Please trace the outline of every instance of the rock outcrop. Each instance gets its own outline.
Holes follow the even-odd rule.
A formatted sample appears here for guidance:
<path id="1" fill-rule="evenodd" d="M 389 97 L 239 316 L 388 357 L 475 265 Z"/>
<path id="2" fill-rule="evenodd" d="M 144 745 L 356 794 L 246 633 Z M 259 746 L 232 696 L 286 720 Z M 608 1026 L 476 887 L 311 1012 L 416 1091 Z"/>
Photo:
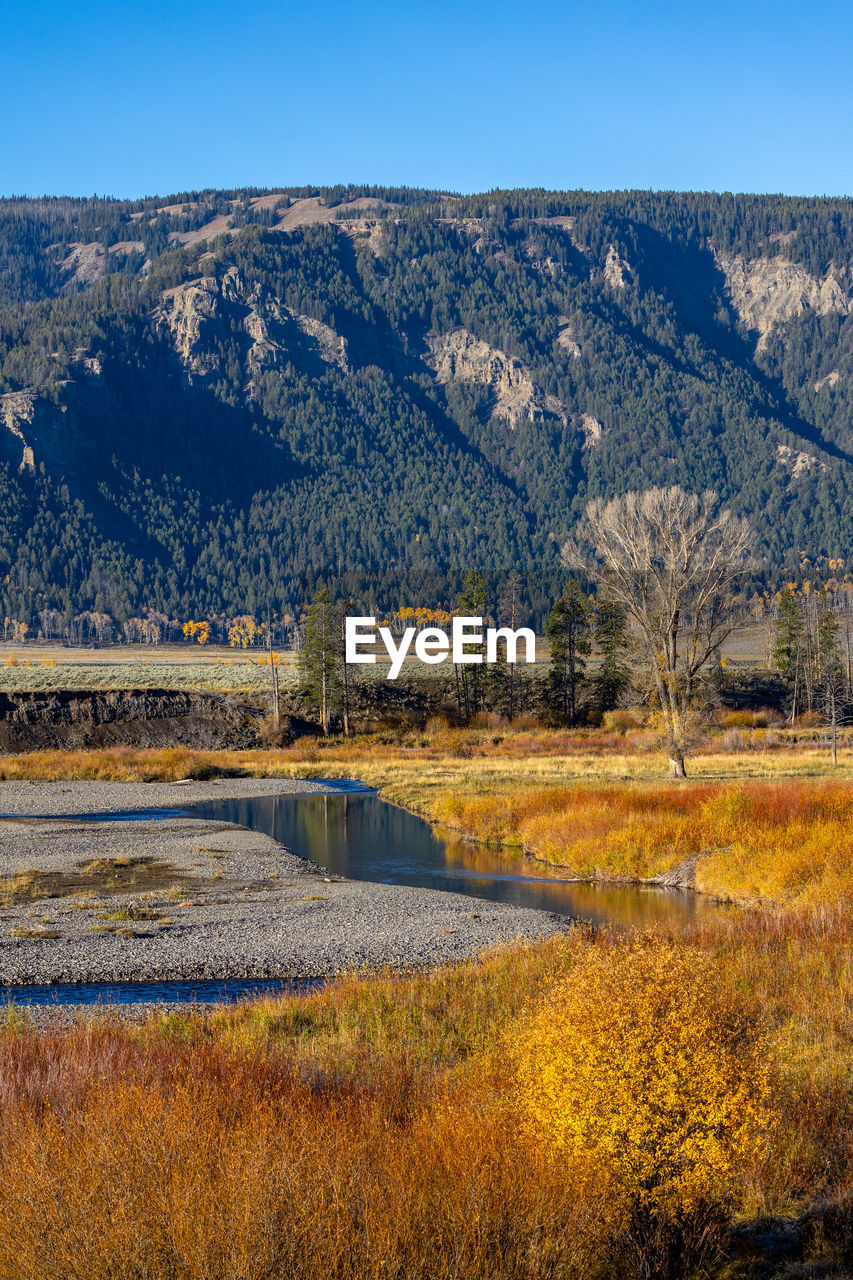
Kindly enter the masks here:
<path id="1" fill-rule="evenodd" d="M 717 251 L 715 257 L 725 276 L 727 292 L 739 317 L 748 328 L 759 333 L 758 350 L 763 348 L 772 329 L 807 310 L 813 310 L 818 316 L 834 312 L 848 314 L 851 310 L 850 291 L 835 272 L 830 270 L 821 281 L 802 266 L 781 255 L 746 260 L 742 255 L 731 255 Z"/>
<path id="2" fill-rule="evenodd" d="M 593 447 L 600 441 L 604 430 L 601 422 L 592 415 L 588 414 L 583 414 L 580 420 L 580 425 L 585 437 L 585 447 Z"/>
<path id="3" fill-rule="evenodd" d="M 574 359 L 580 359 L 582 354 L 580 345 L 577 341 L 573 328 L 569 320 L 565 317 L 560 317 L 558 321 L 560 328 L 557 339 L 558 345 L 570 355 Z"/>
<path id="4" fill-rule="evenodd" d="M 777 444 L 777 460 L 790 474 L 792 481 L 813 470 L 826 471 L 828 466 L 822 459 L 784 444 Z"/>
<path id="5" fill-rule="evenodd" d="M 3 452 L 14 461 L 15 454 L 19 452 L 18 473 L 33 472 L 35 468 L 33 447 L 28 438 L 34 420 L 36 397 L 32 391 L 24 390 L 0 395 L 0 415 L 6 432 L 21 443 L 17 446 L 5 435 Z"/>
<path id="6" fill-rule="evenodd" d="M 205 276 L 165 291 L 155 317 L 168 334 L 182 362 L 191 374 L 202 377 L 218 372 L 220 360 L 209 338 L 214 328 L 229 312 L 237 315 L 248 340 L 245 355 L 246 378 L 245 391 L 248 399 L 254 394 L 255 379 L 260 372 L 279 363 L 298 347 L 307 345 L 321 361 L 348 371 L 347 341 L 323 322 L 293 311 L 275 297 L 266 294 L 258 284 L 248 287 L 237 267 L 230 267 L 221 278 Z"/>
<path id="7" fill-rule="evenodd" d="M 209 276 L 164 291 L 158 315 L 164 320 L 170 333 L 174 347 L 184 365 L 192 372 L 202 376 L 217 371 L 219 358 L 208 350 L 203 340 L 206 323 L 217 315 L 220 293 L 219 284 L 215 277 Z"/>
<path id="8" fill-rule="evenodd" d="M 513 427 L 524 421 L 538 421 L 548 414 L 567 420 L 565 408 L 557 398 L 545 393 L 533 380 L 530 370 L 518 359 L 494 348 L 463 328 L 445 334 L 429 333 L 426 338 L 430 363 L 438 383 L 467 382 L 488 389 L 493 395 L 492 412 L 494 416 L 503 418 Z"/>
<path id="9" fill-rule="evenodd" d="M 610 244 L 608 248 L 604 269 L 604 280 L 613 289 L 622 289 L 632 282 L 634 274 L 632 266 L 618 252 L 614 245 Z"/>
<path id="10" fill-rule="evenodd" d="M 0 395 L 0 457 L 7 461 L 22 475 L 34 472 L 40 462 L 50 461 L 60 472 L 70 470 L 79 455 L 80 443 L 76 428 L 76 418 L 67 403 L 56 404 L 51 399 L 41 396 L 37 390 L 30 388 Z M 66 380 L 52 386 L 73 390 L 74 384 Z"/>

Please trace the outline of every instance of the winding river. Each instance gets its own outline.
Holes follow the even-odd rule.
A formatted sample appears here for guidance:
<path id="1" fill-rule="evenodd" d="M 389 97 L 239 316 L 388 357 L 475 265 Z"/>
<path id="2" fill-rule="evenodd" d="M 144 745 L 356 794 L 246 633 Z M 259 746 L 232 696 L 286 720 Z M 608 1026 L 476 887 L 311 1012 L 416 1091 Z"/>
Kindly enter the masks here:
<path id="1" fill-rule="evenodd" d="M 560 880 L 540 863 L 520 860 L 495 848 L 469 843 L 433 829 L 427 822 L 379 798 L 374 792 L 335 781 L 340 790 L 326 794 L 293 794 L 204 801 L 179 808 L 79 815 L 78 821 L 141 820 L 192 817 L 237 824 L 273 837 L 298 855 L 308 858 L 334 875 L 381 883 L 410 885 L 464 894 L 470 897 L 558 912 L 569 918 L 615 926 L 645 925 L 717 911 L 717 904 L 690 893 L 640 886 L 610 886 Z M 250 995 L 306 989 L 306 982 L 263 981 L 171 982 L 140 984 L 70 984 L 66 987 L 15 988 L 16 1004 L 61 1004 L 235 1001 Z"/>

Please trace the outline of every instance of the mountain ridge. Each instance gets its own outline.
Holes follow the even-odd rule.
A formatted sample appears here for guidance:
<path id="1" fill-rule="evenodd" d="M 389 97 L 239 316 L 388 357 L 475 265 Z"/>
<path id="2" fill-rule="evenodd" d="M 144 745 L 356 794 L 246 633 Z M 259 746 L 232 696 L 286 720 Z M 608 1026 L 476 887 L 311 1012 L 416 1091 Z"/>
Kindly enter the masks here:
<path id="1" fill-rule="evenodd" d="M 709 488 L 755 524 L 758 586 L 773 586 L 806 554 L 812 563 L 843 560 L 853 537 L 853 201 L 669 193 L 497 192 L 468 197 L 381 187 L 197 193 L 140 201 L 0 200 L 0 608 L 34 628 L 41 613 L 105 612 L 119 621 L 150 609 L 179 617 L 265 611 L 296 615 L 319 585 L 329 585 L 370 608 L 453 602 L 467 567 L 481 567 L 496 594 L 503 576 L 516 567 L 526 579 L 530 615 L 540 620 L 563 578 L 557 551 L 589 498 L 660 483 Z"/>

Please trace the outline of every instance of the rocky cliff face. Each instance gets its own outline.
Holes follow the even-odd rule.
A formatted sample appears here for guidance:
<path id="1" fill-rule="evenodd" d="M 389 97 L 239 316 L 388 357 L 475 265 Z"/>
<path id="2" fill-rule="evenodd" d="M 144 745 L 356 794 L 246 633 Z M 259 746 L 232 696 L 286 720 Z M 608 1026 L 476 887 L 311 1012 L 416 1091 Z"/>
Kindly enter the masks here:
<path id="1" fill-rule="evenodd" d="M 823 315 L 835 312 L 845 315 L 850 313 L 853 303 L 847 283 L 831 270 L 821 281 L 804 268 L 781 255 L 745 260 L 741 255 L 729 255 L 717 252 L 716 258 L 725 275 L 728 294 L 740 318 L 748 328 L 759 333 L 759 349 L 765 344 L 770 330 L 807 310 Z"/>
<path id="2" fill-rule="evenodd" d="M 612 243 L 608 248 L 604 271 L 604 278 L 606 283 L 612 289 L 622 290 L 634 279 L 634 272 L 627 260 L 620 255 Z"/>
<path id="3" fill-rule="evenodd" d="M 199 748 L 246 747 L 258 744 L 260 713 L 216 695 L 158 690 L 122 690 L 109 692 L 71 692 L 0 694 L 0 751 L 19 752 L 45 748 L 76 748 L 124 745 L 143 747 L 185 746 Z"/>
<path id="4" fill-rule="evenodd" d="M 531 372 L 521 361 L 490 346 L 462 328 L 447 334 L 428 334 L 426 338 L 430 361 L 437 383 L 468 382 L 488 389 L 494 397 L 492 411 L 494 416 L 504 418 L 512 427 L 523 421 L 538 421 L 547 413 L 567 420 L 564 407 L 555 397 L 547 394 L 535 384 Z"/>
<path id="5" fill-rule="evenodd" d="M 19 473 L 34 471 L 34 453 L 31 438 L 35 414 L 36 396 L 29 390 L 9 393 L 0 396 L 0 417 L 5 428 L 2 451 L 14 464 L 18 458 L 17 467 Z"/>
<path id="6" fill-rule="evenodd" d="M 168 334 L 181 361 L 191 374 L 202 377 L 220 372 L 220 358 L 211 340 L 220 324 L 233 316 L 246 336 L 244 361 L 246 374 L 245 391 L 247 398 L 253 398 L 255 379 L 262 370 L 282 364 L 289 357 L 299 358 L 306 348 L 323 362 L 336 365 L 344 372 L 348 370 L 347 341 L 324 323 L 294 311 L 277 298 L 267 293 L 259 284 L 247 285 L 237 267 L 230 267 L 221 278 L 206 276 L 165 291 L 155 317 L 162 330 Z"/>
<path id="7" fill-rule="evenodd" d="M 73 385 L 67 380 L 53 386 L 61 390 L 66 399 L 58 404 L 32 388 L 0 395 L 0 459 L 8 462 L 21 475 L 34 473 L 39 464 L 48 461 L 63 472 L 72 466 L 80 444 L 75 431 L 76 417 L 73 406 Z"/>

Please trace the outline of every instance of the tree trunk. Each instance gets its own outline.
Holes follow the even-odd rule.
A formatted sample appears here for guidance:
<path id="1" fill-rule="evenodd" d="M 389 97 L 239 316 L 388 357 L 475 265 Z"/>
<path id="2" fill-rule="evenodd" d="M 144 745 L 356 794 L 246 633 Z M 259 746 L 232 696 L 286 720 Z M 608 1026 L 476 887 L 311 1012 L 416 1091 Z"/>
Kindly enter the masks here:
<path id="1" fill-rule="evenodd" d="M 342 664 L 343 684 L 343 729 L 345 737 L 349 735 L 349 701 L 348 678 L 348 673 L 346 659 Z"/>
<path id="2" fill-rule="evenodd" d="M 670 748 L 669 757 L 669 768 L 670 776 L 674 778 L 686 778 L 686 774 L 684 754 L 679 750 Z"/>

